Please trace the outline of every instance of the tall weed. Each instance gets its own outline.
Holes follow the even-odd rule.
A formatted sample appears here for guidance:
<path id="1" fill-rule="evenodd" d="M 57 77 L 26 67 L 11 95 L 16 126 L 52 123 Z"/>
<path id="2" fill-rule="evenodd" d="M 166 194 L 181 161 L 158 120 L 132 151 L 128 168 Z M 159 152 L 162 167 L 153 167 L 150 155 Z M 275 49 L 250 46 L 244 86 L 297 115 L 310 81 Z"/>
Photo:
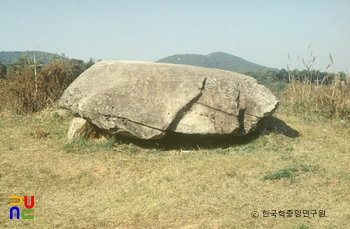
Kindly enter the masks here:
<path id="1" fill-rule="evenodd" d="M 350 84 L 349 77 L 343 73 L 330 73 L 328 72 L 321 74 L 321 72 L 313 69 L 313 65 L 315 61 L 316 57 L 313 56 L 313 52 L 311 50 L 309 57 L 310 60 L 306 60 L 301 57 L 301 62 L 304 69 L 290 71 L 288 64 L 287 66 L 289 73 L 289 79 L 290 81 L 287 87 L 285 98 L 283 98 L 292 112 L 298 114 L 315 114 L 330 118 L 350 119 Z M 327 66 L 326 70 L 331 66 L 333 66 L 333 59 L 331 53 L 330 56 L 331 63 Z M 300 62 L 300 57 L 297 58 Z M 288 57 L 290 59 L 289 54 Z"/>
<path id="2" fill-rule="evenodd" d="M 318 85 L 315 85 L 309 82 L 301 82 L 292 78 L 291 82 L 288 86 L 286 91 L 287 101 L 285 101 L 289 103 L 292 112 L 299 114 L 315 114 L 324 116 L 328 118 L 333 118 L 350 119 L 350 85 L 348 82 L 344 81 L 337 75 L 330 85 L 326 85 L 322 84 Z"/>

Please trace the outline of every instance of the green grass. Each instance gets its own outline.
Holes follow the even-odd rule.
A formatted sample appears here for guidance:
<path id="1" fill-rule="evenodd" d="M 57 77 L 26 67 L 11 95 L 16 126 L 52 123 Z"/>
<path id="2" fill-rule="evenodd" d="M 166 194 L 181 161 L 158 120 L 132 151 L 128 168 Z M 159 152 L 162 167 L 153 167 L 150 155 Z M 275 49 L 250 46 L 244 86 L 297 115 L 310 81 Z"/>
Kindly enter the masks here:
<path id="1" fill-rule="evenodd" d="M 1 129 L 5 127 L 4 126 L 6 125 L 6 122 L 4 121 L 0 121 L 0 127 Z"/>
<path id="2" fill-rule="evenodd" d="M 298 171 L 299 173 L 301 172 L 306 173 L 304 172 L 309 172 L 311 171 L 310 166 L 303 164 L 302 163 L 299 167 L 299 169 L 295 167 L 289 167 L 267 174 L 262 177 L 262 180 L 278 180 L 284 178 L 289 179 L 291 182 L 297 175 L 298 177 Z"/>
<path id="3" fill-rule="evenodd" d="M 310 228 L 303 224 L 299 225 L 296 227 L 294 228 L 297 229 L 310 229 Z"/>
<path id="4" fill-rule="evenodd" d="M 293 178 L 298 170 L 298 169 L 291 167 L 293 168 L 286 168 L 270 174 L 264 175 L 262 179 L 265 180 L 275 180 L 283 178 L 286 178 L 293 179 Z"/>

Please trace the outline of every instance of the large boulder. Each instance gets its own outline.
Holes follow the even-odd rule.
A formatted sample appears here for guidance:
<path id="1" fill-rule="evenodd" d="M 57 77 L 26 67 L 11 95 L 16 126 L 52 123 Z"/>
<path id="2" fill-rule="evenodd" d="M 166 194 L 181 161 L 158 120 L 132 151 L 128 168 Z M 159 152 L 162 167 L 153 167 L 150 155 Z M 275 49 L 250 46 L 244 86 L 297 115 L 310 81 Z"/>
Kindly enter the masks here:
<path id="1" fill-rule="evenodd" d="M 59 101 L 59 105 L 74 112 L 103 130 L 111 133 L 143 139 L 155 139 L 163 137 L 167 131 L 172 131 L 187 134 L 216 135 L 231 135 L 238 136 L 247 134 L 257 129 L 259 120 L 272 114 L 278 106 L 278 100 L 266 87 L 258 84 L 254 78 L 234 72 L 193 66 L 157 63 L 126 61 L 100 61 L 81 74 L 64 92 Z"/>

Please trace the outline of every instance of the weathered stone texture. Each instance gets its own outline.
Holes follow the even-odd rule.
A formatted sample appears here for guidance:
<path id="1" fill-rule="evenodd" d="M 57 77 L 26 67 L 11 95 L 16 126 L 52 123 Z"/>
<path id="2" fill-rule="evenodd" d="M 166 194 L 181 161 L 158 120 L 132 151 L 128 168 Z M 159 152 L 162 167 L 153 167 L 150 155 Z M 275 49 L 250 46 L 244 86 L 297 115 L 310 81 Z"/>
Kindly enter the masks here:
<path id="1" fill-rule="evenodd" d="M 272 114 L 278 106 L 278 99 L 264 86 L 257 84 L 256 80 L 248 76 L 233 72 L 192 66 L 128 61 L 102 61 L 97 63 L 82 74 L 66 89 L 59 101 L 59 105 L 78 114 L 83 118 L 112 134 L 118 134 L 143 139 L 154 139 L 163 137 L 167 131 L 173 131 L 188 134 L 219 135 L 227 134 L 236 135 L 242 135 L 255 131 L 259 120 Z"/>

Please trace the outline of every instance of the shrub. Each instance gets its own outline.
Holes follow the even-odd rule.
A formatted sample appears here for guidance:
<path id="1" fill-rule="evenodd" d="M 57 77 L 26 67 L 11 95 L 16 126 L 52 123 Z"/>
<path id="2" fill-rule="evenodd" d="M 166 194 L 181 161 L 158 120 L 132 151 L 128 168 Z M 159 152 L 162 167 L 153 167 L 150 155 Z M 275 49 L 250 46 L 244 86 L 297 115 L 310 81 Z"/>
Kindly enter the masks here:
<path id="1" fill-rule="evenodd" d="M 7 109 L 15 112 L 18 114 L 25 114 L 39 111 L 50 105 L 55 104 L 62 94 L 65 89 L 84 71 L 86 66 L 83 61 L 65 59 L 63 60 L 55 60 L 39 69 L 36 75 L 32 66 L 26 63 L 20 68 L 14 68 L 7 71 L 6 77 L 7 78 L 0 83 L 0 109 Z"/>
<path id="2" fill-rule="evenodd" d="M 4 93 L 6 97 L 5 101 L 7 109 L 14 110 L 17 114 L 29 113 L 38 110 L 41 106 L 42 95 L 41 91 L 36 91 L 35 85 L 34 81 L 35 79 L 33 71 L 30 67 L 26 66 L 20 71 L 9 71 L 6 76 L 7 80 L 4 82 L 3 87 Z"/>

